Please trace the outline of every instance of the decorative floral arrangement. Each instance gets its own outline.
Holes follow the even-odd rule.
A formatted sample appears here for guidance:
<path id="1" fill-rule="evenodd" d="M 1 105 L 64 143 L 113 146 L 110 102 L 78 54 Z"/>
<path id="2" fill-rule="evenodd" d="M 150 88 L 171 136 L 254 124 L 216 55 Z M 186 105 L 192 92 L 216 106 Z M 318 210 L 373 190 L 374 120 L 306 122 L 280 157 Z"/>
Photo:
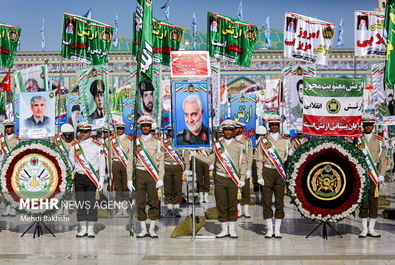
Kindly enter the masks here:
<path id="1" fill-rule="evenodd" d="M 56 212 L 58 209 L 36 209 L 32 210 L 20 209 L 20 199 L 47 199 L 56 198 L 60 202 L 67 194 L 72 186 L 71 169 L 69 165 L 68 158 L 61 152 L 57 146 L 47 141 L 30 140 L 21 142 L 10 152 L 4 158 L 1 169 L 0 178 L 0 190 L 4 197 L 7 205 L 10 205 L 19 212 L 23 214 L 34 216 L 50 215 Z M 33 180 L 28 180 L 34 186 L 38 186 L 42 178 L 48 179 L 45 184 L 42 193 L 28 191 L 21 182 L 30 173 L 22 169 L 30 162 L 33 166 L 40 161 L 39 156 L 47 160 L 41 162 L 44 167 L 48 168 L 48 174 L 44 176 L 32 176 Z M 21 163 L 22 159 L 26 160 L 27 156 L 32 156 L 29 161 Z M 16 174 L 15 170 L 19 172 L 19 175 Z M 54 165 L 49 168 L 49 164 Z M 43 197 L 38 196 L 43 193 Z M 35 159 L 34 155 L 38 156 Z"/>
<path id="2" fill-rule="evenodd" d="M 298 148 L 290 159 L 286 169 L 288 178 L 287 182 L 289 193 L 292 202 L 303 216 L 315 221 L 328 222 L 338 222 L 355 212 L 362 202 L 368 191 L 369 187 L 369 177 L 367 167 L 363 153 L 351 143 L 340 137 L 316 137 L 312 138 Z M 314 195 L 310 187 L 318 182 L 322 182 L 321 178 L 312 184 L 307 183 L 315 166 L 320 164 L 331 163 L 340 169 L 340 172 L 344 172 L 344 181 L 338 181 L 343 187 L 343 192 L 332 199 L 323 198 Z"/>

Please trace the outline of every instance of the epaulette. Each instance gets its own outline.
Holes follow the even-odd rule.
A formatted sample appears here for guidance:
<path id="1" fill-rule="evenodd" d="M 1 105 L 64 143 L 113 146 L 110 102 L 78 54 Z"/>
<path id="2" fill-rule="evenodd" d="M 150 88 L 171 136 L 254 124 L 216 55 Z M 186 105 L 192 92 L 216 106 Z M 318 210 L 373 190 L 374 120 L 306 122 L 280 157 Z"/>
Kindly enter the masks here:
<path id="1" fill-rule="evenodd" d="M 74 140 L 74 143 L 73 141 L 72 146 L 76 145 L 77 144 L 81 142 L 78 140 Z"/>
<path id="2" fill-rule="evenodd" d="M 177 135 L 182 135 L 183 134 L 185 130 L 183 130 L 179 132 L 178 131 Z"/>
<path id="3" fill-rule="evenodd" d="M 250 140 L 250 137 L 249 137 L 245 135 L 243 135 L 243 139 L 244 139 L 248 141 Z"/>
<path id="4" fill-rule="evenodd" d="M 240 144 L 243 144 L 244 146 L 244 142 L 239 140 L 235 139 L 236 142 Z"/>
<path id="5" fill-rule="evenodd" d="M 160 141 L 163 139 L 157 136 L 153 135 L 152 134 L 152 138 Z"/>
<path id="6" fill-rule="evenodd" d="M 139 135 L 135 138 L 141 138 L 142 136 L 143 135 Z"/>
<path id="7" fill-rule="evenodd" d="M 386 139 L 382 136 L 375 134 L 373 134 L 374 137 L 379 140 L 383 140 Z"/>
<path id="8" fill-rule="evenodd" d="M 93 143 L 99 146 L 101 146 L 103 145 L 99 142 L 95 140 L 92 140 L 92 144 Z"/>
<path id="9" fill-rule="evenodd" d="M 291 137 L 287 136 L 282 136 L 283 139 L 289 139 Z"/>
<path id="10" fill-rule="evenodd" d="M 126 135 L 126 138 L 129 140 L 133 140 L 134 136 L 133 138 L 133 135 Z"/>
<path id="11" fill-rule="evenodd" d="M 20 140 L 19 136 L 15 135 L 15 139 Z"/>

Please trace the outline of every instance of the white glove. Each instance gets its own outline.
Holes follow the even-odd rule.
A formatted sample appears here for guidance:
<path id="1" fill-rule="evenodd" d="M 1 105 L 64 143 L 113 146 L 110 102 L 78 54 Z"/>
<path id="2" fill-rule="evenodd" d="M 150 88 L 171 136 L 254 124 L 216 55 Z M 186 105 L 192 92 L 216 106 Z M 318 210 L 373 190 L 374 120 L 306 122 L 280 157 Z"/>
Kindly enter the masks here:
<path id="1" fill-rule="evenodd" d="M 259 185 L 264 186 L 264 180 L 259 178 L 257 181 Z"/>
<path id="2" fill-rule="evenodd" d="M 244 181 L 240 181 L 238 185 L 238 188 L 242 188 L 245 184 L 245 182 Z"/>
<path id="3" fill-rule="evenodd" d="M 246 174 L 246 178 L 247 180 L 251 178 L 252 177 L 252 173 L 251 170 L 247 170 Z"/>
<path id="4" fill-rule="evenodd" d="M 384 180 L 384 176 L 380 175 L 379 174 L 378 181 L 379 182 L 384 182 L 385 178 Z"/>
<path id="5" fill-rule="evenodd" d="M 185 176 L 191 176 L 192 175 L 192 171 L 190 170 L 185 170 L 184 173 Z"/>
<path id="6" fill-rule="evenodd" d="M 158 182 L 156 184 L 156 188 L 160 188 L 164 185 L 163 180 L 158 180 Z"/>
<path id="7" fill-rule="evenodd" d="M 102 191 L 104 187 L 104 177 L 100 177 L 97 189 L 100 191 Z"/>
<path id="8" fill-rule="evenodd" d="M 209 167 L 209 171 L 215 170 L 214 169 L 214 165 L 212 163 Z"/>
<path id="9" fill-rule="evenodd" d="M 133 181 L 132 180 L 128 180 L 127 182 L 127 186 L 128 188 L 131 192 L 135 190 L 135 187 L 133 185 Z"/>
<path id="10" fill-rule="evenodd" d="M 191 150 L 189 153 L 190 156 L 193 157 L 191 156 L 196 156 L 196 151 L 195 150 Z"/>

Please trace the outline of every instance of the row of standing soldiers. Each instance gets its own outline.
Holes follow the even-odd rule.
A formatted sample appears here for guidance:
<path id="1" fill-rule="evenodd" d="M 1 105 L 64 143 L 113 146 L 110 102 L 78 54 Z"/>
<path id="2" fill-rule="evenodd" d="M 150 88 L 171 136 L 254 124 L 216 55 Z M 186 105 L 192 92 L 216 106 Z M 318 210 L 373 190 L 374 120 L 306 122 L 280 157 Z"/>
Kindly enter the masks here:
<path id="1" fill-rule="evenodd" d="M 136 144 L 132 146 L 132 137 L 125 135 L 125 123 L 115 124 L 117 136 L 110 136 L 110 141 L 105 141 L 101 138 L 92 139 L 91 135 L 92 127 L 85 123 L 78 124 L 79 140 L 74 140 L 74 128 L 68 124 L 61 126 L 61 136 L 55 137 L 55 142 L 63 152 L 67 152 L 68 157 L 73 169 L 76 200 L 94 202 L 96 190 L 102 191 L 107 174 L 105 156 L 112 150 L 112 175 L 111 184 L 116 192 L 116 200 L 127 200 L 129 191 L 136 192 L 137 218 L 141 226 L 141 232 L 137 235 L 138 239 L 147 236 L 157 239 L 156 223 L 160 216 L 160 207 L 158 191 L 164 185 L 164 197 L 167 210 L 165 214 L 180 217 L 179 209 L 182 196 L 182 184 L 183 176 L 191 176 L 194 169 L 197 176 L 197 186 L 201 202 L 208 202 L 208 193 L 210 189 L 209 171 L 213 171 L 215 200 L 218 213 L 218 220 L 221 224 L 221 231 L 215 236 L 219 238 L 226 237 L 237 238 L 236 221 L 239 216 L 250 217 L 248 206 L 250 202 L 250 185 L 253 175 L 262 195 L 263 217 L 268 227 L 264 238 L 281 238 L 280 228 L 284 215 L 284 199 L 285 181 L 275 162 L 268 154 L 268 149 L 275 149 L 279 160 L 283 162 L 302 144 L 307 141 L 301 132 L 292 141 L 280 135 L 279 130 L 281 121 L 280 117 L 274 116 L 267 120 L 268 133 L 260 137 L 254 154 L 250 138 L 242 134 L 244 124 L 231 120 L 227 120 L 221 123 L 222 135 L 213 145 L 210 152 L 206 150 L 190 151 L 185 149 L 176 150 L 172 142 L 172 131 L 168 130 L 168 138 L 164 140 L 152 134 L 153 119 L 148 116 L 141 116 L 138 121 L 143 134 L 136 138 Z M 382 137 L 372 134 L 374 127 L 374 119 L 365 119 L 363 123 L 364 134 L 363 136 L 374 162 L 380 169 L 379 183 L 384 181 L 387 159 Z M 359 237 L 363 238 L 367 236 L 379 237 L 374 228 L 378 212 L 378 186 L 371 180 L 369 194 L 363 202 L 360 212 L 362 220 L 362 231 Z M 77 237 L 95 237 L 94 226 L 97 219 L 97 209 L 77 209 L 77 219 L 79 226 Z M 2 145 L 4 141 L 12 150 L 17 144 L 19 139 L 13 133 L 13 122 L 4 121 L 5 135 L 1 137 Z M 7 208 L 3 215 L 15 215 L 14 209 Z M 191 156 L 196 158 L 195 169 L 191 167 Z M 120 209 L 120 215 L 127 215 L 126 209 Z M 86 168 L 86 163 L 93 169 L 93 173 Z M 146 220 L 150 220 L 148 232 Z M 237 199 L 240 192 L 242 197 Z M 149 208 L 146 212 L 147 201 Z"/>

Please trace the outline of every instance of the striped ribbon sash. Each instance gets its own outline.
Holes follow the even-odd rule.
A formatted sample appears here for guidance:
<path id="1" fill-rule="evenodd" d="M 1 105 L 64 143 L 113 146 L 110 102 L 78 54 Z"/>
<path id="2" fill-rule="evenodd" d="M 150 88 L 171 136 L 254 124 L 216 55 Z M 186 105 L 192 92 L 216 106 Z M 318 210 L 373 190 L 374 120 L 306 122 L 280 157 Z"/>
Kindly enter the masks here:
<path id="1" fill-rule="evenodd" d="M 65 146 L 64 147 L 63 139 L 62 141 L 61 136 L 55 136 L 55 143 L 62 152 L 66 155 L 68 154 L 68 152 Z"/>
<path id="2" fill-rule="evenodd" d="M 136 152 L 137 156 L 146 169 L 154 179 L 157 183 L 159 179 L 159 173 L 158 169 L 153 161 L 153 160 L 149 153 L 145 148 L 143 143 L 139 137 L 137 140 Z"/>
<path id="3" fill-rule="evenodd" d="M 102 139 L 104 138 L 100 139 L 100 142 L 103 146 L 103 151 L 105 156 L 108 157 L 108 150 L 107 139 Z"/>
<path id="4" fill-rule="evenodd" d="M 111 139 L 111 142 L 112 148 L 121 161 L 125 168 L 127 167 L 127 162 L 128 160 L 127 155 L 123 149 L 121 145 L 115 136 L 114 135 Z"/>
<path id="5" fill-rule="evenodd" d="M 214 150 L 219 160 L 224 167 L 227 172 L 230 176 L 233 181 L 236 185 L 239 185 L 240 181 L 239 173 L 237 171 L 236 167 L 229 154 L 222 144 L 220 142 L 216 142 L 214 146 Z"/>
<path id="6" fill-rule="evenodd" d="M 75 144 L 74 146 L 74 150 L 75 156 L 77 161 L 91 181 L 98 187 L 99 181 L 99 177 L 97 173 L 94 169 L 92 165 L 87 160 L 82 148 L 81 148 L 80 144 Z"/>
<path id="7" fill-rule="evenodd" d="M 208 157 L 209 155 L 207 151 L 208 150 L 202 149 L 198 149 L 197 152 L 204 157 Z"/>
<path id="8" fill-rule="evenodd" d="M 369 175 L 373 182 L 377 185 L 378 183 L 379 173 L 378 175 L 377 169 L 374 163 L 371 155 L 364 140 L 361 138 L 357 138 L 357 145 L 356 143 L 357 148 L 361 150 L 364 153 L 366 162 L 368 166 L 368 171 Z"/>
<path id="9" fill-rule="evenodd" d="M 301 145 L 301 141 L 299 139 L 295 138 L 294 140 L 293 138 L 293 142 L 294 142 L 296 147 L 299 147 Z"/>
<path id="10" fill-rule="evenodd" d="M 10 152 L 11 151 L 7 143 L 4 135 L 0 135 L 0 139 L 1 151 L 4 156 Z"/>
<path id="11" fill-rule="evenodd" d="M 163 143 L 166 150 L 170 156 L 174 159 L 177 164 L 181 166 L 184 171 L 185 165 L 181 157 L 174 147 L 174 146 L 170 141 L 164 140 Z"/>
<path id="12" fill-rule="evenodd" d="M 265 153 L 269 159 L 276 168 L 278 172 L 284 179 L 286 178 L 286 174 L 284 168 L 282 160 L 277 150 L 273 144 L 266 138 L 262 137 L 261 141 L 261 145 Z"/>

